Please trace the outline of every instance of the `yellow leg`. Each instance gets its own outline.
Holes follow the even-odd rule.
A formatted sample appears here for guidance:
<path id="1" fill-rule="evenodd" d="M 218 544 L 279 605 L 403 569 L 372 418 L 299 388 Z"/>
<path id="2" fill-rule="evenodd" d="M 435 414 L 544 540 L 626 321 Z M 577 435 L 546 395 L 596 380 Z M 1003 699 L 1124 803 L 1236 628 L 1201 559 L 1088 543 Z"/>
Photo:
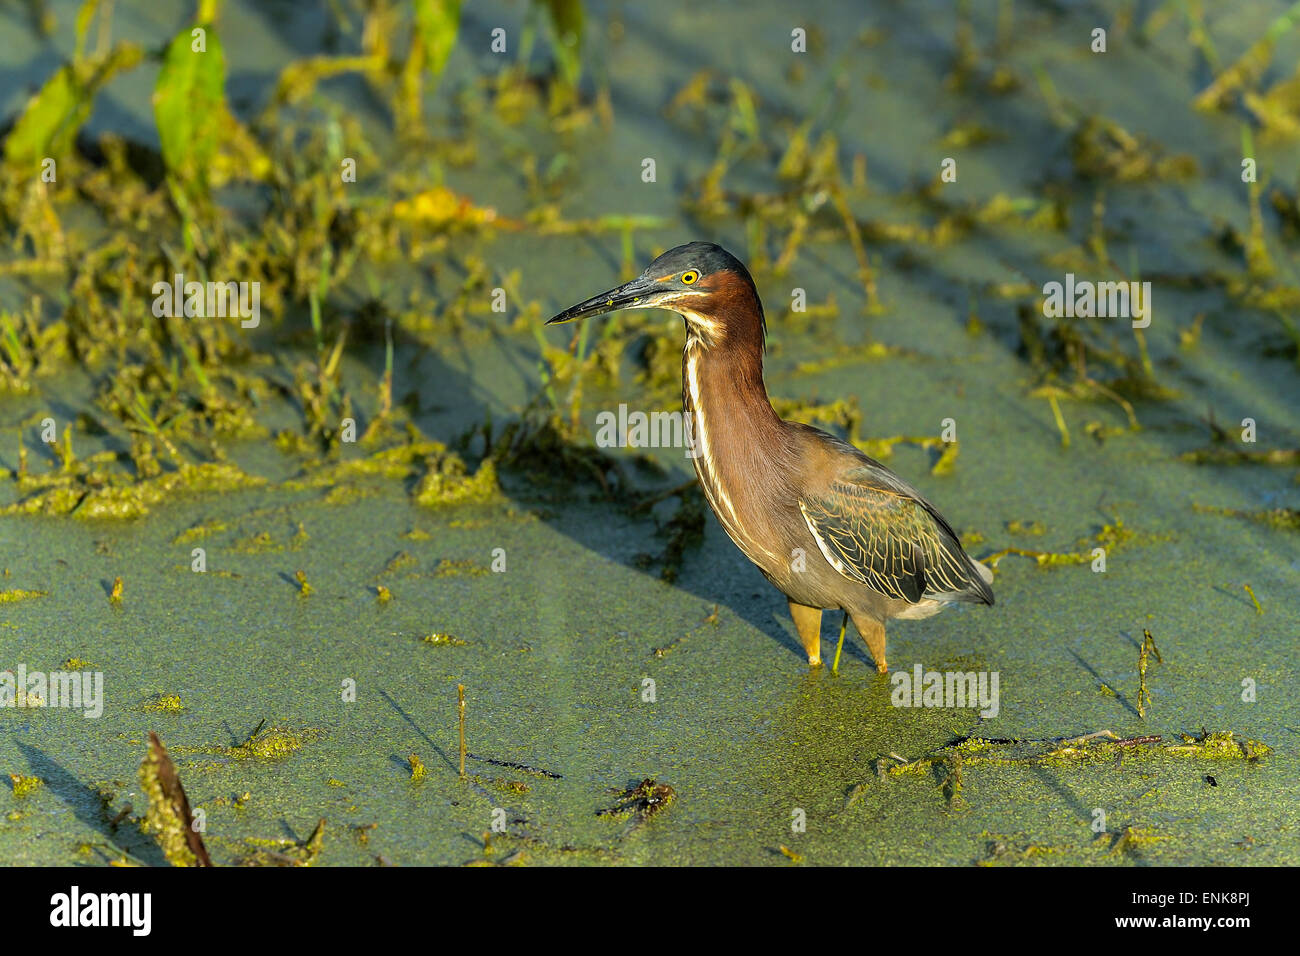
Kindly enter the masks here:
<path id="1" fill-rule="evenodd" d="M 867 616 L 853 616 L 854 623 L 876 664 L 877 671 L 882 674 L 887 672 L 888 668 L 886 660 L 886 637 L 884 623 Z"/>
<path id="2" fill-rule="evenodd" d="M 841 627 L 836 651 L 832 667 L 832 674 L 838 675 L 838 666 L 845 637 L 849 616 L 847 611 L 843 612 Z"/>
<path id="3" fill-rule="evenodd" d="M 801 642 L 807 654 L 810 666 L 821 666 L 820 643 L 820 629 L 822 609 L 801 605 L 789 600 L 789 609 Z"/>

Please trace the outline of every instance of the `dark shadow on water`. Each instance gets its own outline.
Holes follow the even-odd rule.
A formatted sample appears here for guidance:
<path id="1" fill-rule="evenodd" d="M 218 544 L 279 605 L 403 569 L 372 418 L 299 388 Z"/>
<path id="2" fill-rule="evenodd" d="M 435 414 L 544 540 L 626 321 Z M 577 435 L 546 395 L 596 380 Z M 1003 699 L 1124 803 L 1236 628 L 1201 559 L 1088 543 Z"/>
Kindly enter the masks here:
<path id="1" fill-rule="evenodd" d="M 23 742 L 18 742 L 17 746 L 27 762 L 30 772 L 43 780 L 46 788 L 72 811 L 78 821 L 97 832 L 113 847 L 152 866 L 168 866 L 167 861 L 156 843 L 141 836 L 139 840 L 127 843 L 119 839 L 119 828 L 113 827 L 104 815 L 105 806 L 98 791 L 83 783 L 43 751 Z M 146 808 L 140 805 L 133 810 L 137 814 L 143 814 Z M 130 832 L 138 833 L 133 824 L 127 824 Z"/>
<path id="2" fill-rule="evenodd" d="M 1111 682 L 1105 680 L 1094 667 L 1074 650 L 1069 650 L 1070 654 L 1082 668 L 1086 670 L 1099 684 L 1107 686 L 1113 691 L 1118 702 L 1135 717 L 1139 717 L 1137 709 L 1122 692 L 1115 688 Z"/>
<path id="3" fill-rule="evenodd" d="M 1239 594 L 1235 592 L 1218 585 L 1214 585 L 1212 589 L 1228 598 L 1233 602 L 1243 604 L 1244 606 L 1253 610 L 1254 606 L 1243 592 Z"/>
<path id="4" fill-rule="evenodd" d="M 399 716 L 415 730 L 432 750 L 438 754 L 444 764 L 454 773 L 459 773 L 459 767 L 441 747 L 430 738 L 414 719 L 387 691 L 380 689 L 379 694 Z M 409 773 L 409 764 L 399 758 L 398 763 L 403 765 Z"/>

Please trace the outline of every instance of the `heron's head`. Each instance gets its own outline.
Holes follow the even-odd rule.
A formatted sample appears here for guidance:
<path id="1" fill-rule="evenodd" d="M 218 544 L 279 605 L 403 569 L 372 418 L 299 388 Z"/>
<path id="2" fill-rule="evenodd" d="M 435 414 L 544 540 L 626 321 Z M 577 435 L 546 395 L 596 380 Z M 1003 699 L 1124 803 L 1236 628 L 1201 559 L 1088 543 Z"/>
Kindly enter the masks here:
<path id="1" fill-rule="evenodd" d="M 717 244 L 698 241 L 674 247 L 655 259 L 640 276 L 622 285 L 578 303 L 548 320 L 547 325 L 563 323 L 625 309 L 667 309 L 679 313 L 685 320 L 689 337 L 709 347 L 725 342 L 755 341 L 761 349 L 765 336 L 765 320 L 754 282 L 744 264 Z"/>

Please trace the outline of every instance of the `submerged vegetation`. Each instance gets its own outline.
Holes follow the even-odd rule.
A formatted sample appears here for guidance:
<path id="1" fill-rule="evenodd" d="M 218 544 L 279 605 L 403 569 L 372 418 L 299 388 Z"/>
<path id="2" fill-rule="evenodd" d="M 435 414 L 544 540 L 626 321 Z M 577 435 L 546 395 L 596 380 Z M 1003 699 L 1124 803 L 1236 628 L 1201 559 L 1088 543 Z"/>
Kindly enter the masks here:
<path id="1" fill-rule="evenodd" d="M 423 171 L 473 162 L 472 140 L 430 137 L 422 106 L 456 43 L 460 3 L 420 0 L 409 9 L 387 0 L 339 13 L 361 26 L 363 52 L 355 57 L 320 56 L 287 65 L 260 114 L 238 116 L 227 100 L 219 0 L 202 0 L 190 25 L 155 55 L 126 40 L 111 46 L 113 4 L 86 0 L 77 19 L 77 47 L 72 59 L 33 98 L 5 140 L 1 201 L 12 254 L 0 263 L 0 276 L 38 278 L 67 288 L 65 296 L 32 295 L 27 309 L 0 314 L 0 389 L 26 395 L 70 362 L 87 370 L 95 390 L 93 405 L 74 424 L 112 449 L 79 459 L 72 452 L 73 424 L 65 424 L 58 469 L 37 473 L 21 447 L 7 513 L 134 519 L 181 492 L 229 491 L 265 483 L 227 459 L 229 443 L 267 438 L 273 430 L 258 414 L 279 398 L 298 408 L 299 427 L 274 429 L 276 445 L 303 465 L 286 487 L 331 486 L 368 473 L 403 479 L 419 466 L 413 498 L 427 506 L 489 502 L 498 494 L 494 464 L 544 456 L 529 451 L 539 441 L 570 444 L 573 430 L 553 415 L 546 430 L 509 428 L 489 459 L 472 469 L 455 452 L 420 437 L 404 405 L 393 400 L 394 342 L 432 343 L 447 331 L 467 332 L 466 320 L 493 279 L 513 288 L 518 276 L 492 276 L 482 260 L 466 257 L 466 281 L 445 303 L 414 296 L 409 309 L 396 312 L 378 293 L 381 274 L 407 263 L 450 263 L 448 236 L 470 233 L 487 242 L 494 230 L 530 228 L 542 233 L 620 230 L 627 239 L 641 224 L 633 219 L 569 223 L 548 203 L 524 220 L 508 220 L 445 187 L 421 183 Z M 555 74 L 534 74 L 524 52 L 517 67 L 465 95 L 497 103 L 534 98 L 540 80 L 556 123 L 589 124 L 593 113 L 578 95 L 583 14 L 578 2 L 537 3 L 553 43 Z M 161 62 L 153 105 L 160 150 L 107 133 L 91 142 L 78 134 L 106 81 L 152 57 Z M 419 145 L 425 168 L 380 166 L 357 121 L 317 92 L 320 82 L 353 73 L 393 108 L 399 140 Z M 343 382 L 344 356 L 378 338 L 386 342 L 385 366 L 371 396 L 361 396 Z M 210 286 L 235 280 L 258 287 L 262 316 L 205 314 L 214 301 Z M 202 279 L 209 287 L 206 305 L 186 284 L 179 314 L 152 287 L 173 277 Z M 259 214 L 233 216 L 227 194 L 251 184 Z M 94 212 L 100 227 L 84 233 L 62 223 L 72 208 L 85 206 Z M 340 451 L 356 440 L 370 457 L 339 461 Z M 315 347 L 300 359 L 279 347 L 304 339 Z M 87 48 L 96 25 L 100 48 Z"/>
<path id="2" fill-rule="evenodd" d="M 1272 755 L 1272 749 L 1261 742 L 1226 731 L 1213 733 L 1203 730 L 1199 735 L 1177 734 L 1172 736 L 1153 734 L 1124 738 L 1108 730 L 1076 737 L 1041 740 L 999 739 L 976 736 L 964 737 L 926 756 L 909 761 L 892 753 L 876 761 L 876 774 L 884 779 L 925 773 L 937 778 L 952 809 L 967 807 L 969 788 L 963 784 L 963 769 L 969 782 L 971 768 L 1045 768 L 1072 770 L 1101 765 L 1125 769 L 1151 766 L 1153 760 L 1170 759 L 1240 760 L 1252 764 Z M 849 805 L 856 800 L 860 792 L 856 786 L 849 799 Z"/>
<path id="3" fill-rule="evenodd" d="M 1054 83 L 1073 63 L 1027 69 L 1012 54 L 1015 18 L 1047 16 L 1000 2 L 995 36 L 983 37 L 960 2 L 942 90 L 992 105 L 976 113 L 937 107 L 911 166 L 843 122 L 851 98 L 894 82 L 869 65 L 890 32 L 873 26 L 841 39 L 839 59 L 795 59 L 785 77 L 794 89 L 820 70 L 811 110 L 757 79 L 693 65 L 670 72 L 649 111 L 656 136 L 684 158 L 672 170 L 662 155 L 655 201 L 618 186 L 619 203 L 592 211 L 582 152 L 602 150 L 633 105 L 611 93 L 611 62 L 628 36 L 622 13 L 593 24 L 579 0 L 538 0 L 513 6 L 523 23 L 491 71 L 466 33 L 470 6 L 457 0 L 344 0 L 326 5 L 328 43 L 275 69 L 258 93 L 234 95 L 235 36 L 226 2 L 197 0 L 174 36 L 119 40 L 121 4 L 84 0 L 75 18 L 75 47 L 0 134 L 0 403 L 10 411 L 0 458 L 0 519 L 130 539 L 129 524 L 183 512 L 165 531 L 183 578 L 193 549 L 262 569 L 292 616 L 295 666 L 335 667 L 321 622 L 346 605 L 314 552 L 339 547 L 326 523 L 301 510 L 401 499 L 401 525 L 351 578 L 373 629 L 344 640 L 394 639 L 383 651 L 411 672 L 363 674 L 416 738 L 390 743 L 348 724 L 390 773 L 364 782 L 369 795 L 396 781 L 405 826 L 435 826 L 430 800 L 457 825 L 508 800 L 506 832 L 484 835 L 482 864 L 619 859 L 609 848 L 579 848 L 536 823 L 554 782 L 611 778 L 557 762 L 549 736 L 487 758 L 467 751 L 518 731 L 517 711 L 571 734 L 535 689 L 563 668 L 562 694 L 588 694 L 586 647 L 667 674 L 695 673 L 742 626 L 772 631 L 765 608 L 720 615 L 715 575 L 699 608 L 691 562 L 711 532 L 703 495 L 662 455 L 596 445 L 590 420 L 613 397 L 676 409 L 682 368 L 680 323 L 640 311 L 544 333 L 541 321 L 581 278 L 516 266 L 553 245 L 552 265 L 586 244 L 625 278 L 685 233 L 734 237 L 767 302 L 769 385 L 779 414 L 835 432 L 865 453 L 941 485 L 992 474 L 963 542 L 1000 575 L 1038 566 L 1042 583 L 1131 548 L 1145 556 L 1175 537 L 1143 504 L 1104 505 L 1068 523 L 1044 508 L 1011 520 L 998 502 L 1041 480 L 1040 460 L 1060 461 L 1082 485 L 1118 448 L 1160 471 L 1272 478 L 1300 465 L 1294 423 L 1271 423 L 1260 448 L 1213 422 L 1204 447 L 1202 392 L 1221 403 L 1256 366 L 1210 367 L 1211 352 L 1300 369 L 1300 186 L 1271 168 L 1237 184 L 1237 161 L 1300 138 L 1300 74 L 1274 52 L 1300 28 L 1300 5 L 1281 16 L 1234 61 L 1221 60 L 1200 3 L 1158 2 L 1112 32 L 1139 41 L 1183 30 L 1207 82 L 1184 105 L 1231 132 L 1227 152 L 1207 157 L 1069 99 Z M 500 583 L 476 529 L 530 531 L 576 501 L 637 529 L 636 545 L 607 549 L 632 568 L 667 621 L 652 637 L 609 629 L 607 612 L 642 616 L 610 569 L 608 606 L 546 618 L 543 628 L 567 627 L 563 649 L 517 648 L 530 690 L 521 707 L 498 641 L 542 640 L 475 605 Z M 258 813 L 263 783 L 306 762 L 337 805 L 288 825 L 282 803 L 315 800 L 304 784 L 274 796 L 280 831 L 221 823 L 211 848 L 223 862 L 305 866 L 366 845 L 376 823 L 333 823 L 361 804 L 316 727 L 335 718 L 286 714 L 256 701 L 285 724 L 171 749 L 207 811 Z M 881 758 L 881 778 L 922 777 L 951 809 L 976 809 L 989 768 L 1123 773 L 1190 758 L 1264 765 L 1271 748 L 1239 732 L 1033 739 L 953 736 L 947 726 L 904 757 Z M 152 733 L 138 777 L 149 809 L 105 812 L 107 835 L 129 821 L 173 865 L 209 865 L 176 765 Z M 581 806 L 587 825 L 623 820 L 628 837 L 679 801 L 701 820 L 717 813 L 696 771 L 674 763 L 675 788 L 648 777 Z M 965 371 L 1005 352 L 1017 365 L 1007 387 L 1021 405 L 989 406 L 988 418 L 1017 419 L 1024 444 L 990 450 L 963 417 L 960 442 L 925 400 L 981 401 Z M 1042 282 L 1068 272 L 1106 282 L 1151 282 L 1161 302 L 1154 327 L 1090 313 L 1051 314 Z M 1144 209 L 1227 170 L 1241 214 L 1219 219 L 1219 202 L 1176 200 L 1188 245 L 1149 252 Z M 194 685 L 168 676 L 130 696 L 132 715 L 188 728 L 220 706 Z M 1177 500 L 1184 511 L 1254 523 L 1258 536 L 1300 530 L 1300 511 L 1252 488 L 1247 499 Z M 113 82 L 157 69 L 147 133 L 91 132 Z M 95 607 L 124 629 L 155 609 L 147 570 L 113 560 Z M 1176 710 L 1159 650 L 1146 630 L 1127 689 L 1140 721 Z M 859 752 L 882 719 L 848 663 L 832 687 L 856 709 L 817 745 Z M 16 566 L 0 597 L 6 615 L 58 613 L 72 588 Z M 1042 146 L 1041 169 L 989 186 L 971 161 L 1029 136 Z M 1287 626 L 1278 583 L 1251 572 L 1270 613 L 1238 575 L 1227 580 L 1254 605 L 1249 627 Z M 942 356 L 911 328 L 919 290 L 930 321 L 952 320 L 970 352 Z M 73 790 L 42 770 L 10 775 L 18 823 L 33 803 Z M 656 715 L 628 732 L 704 748 L 696 728 Z M 912 372 L 928 394 L 877 393 L 870 372 L 887 364 Z M 1058 849 L 991 835 L 988 860 L 1025 861 Z M 1112 598 L 1089 596 L 1070 619 L 1089 634 L 1110 626 Z M 1117 859 L 1167 838 L 1135 824 L 1106 844 Z M 440 394 L 474 406 L 442 434 Z M 250 502 L 240 513 L 191 514 L 193 500 Z M 721 724 L 703 689 L 684 707 L 692 719 Z M 431 589 L 456 592 L 456 607 L 423 613 Z M 875 782 L 854 786 L 844 809 L 878 799 Z M 491 347 L 502 361 L 480 376 L 468 359 Z M 772 854 L 795 863 L 819 857 L 793 842 Z M 512 570 L 545 564 L 509 541 Z M 1226 621 L 1225 644 L 1251 645 L 1240 621 Z M 404 692 L 446 704 L 433 721 Z M 1008 641 L 1044 630 L 1016 617 Z M 946 180 L 938 159 L 955 156 L 963 178 Z M 884 401 L 900 416 L 885 428 L 872 404 Z M 729 709 L 766 696 L 746 692 L 721 698 Z M 483 701 L 467 727 L 466 683 Z M 584 711 L 582 732 L 616 735 Z M 468 773 L 467 759 L 508 774 Z M 1182 254 L 1198 242 L 1212 264 Z M 345 825 L 353 841 L 324 840 Z"/>
<path id="4" fill-rule="evenodd" d="M 546 233 L 613 230 L 622 234 L 627 269 L 634 232 L 656 223 L 633 217 L 567 223 L 552 202 L 511 220 L 441 186 L 418 189 L 409 169 L 397 168 L 382 187 L 363 173 L 375 156 L 355 120 L 331 107 L 316 89 L 327 78 L 355 74 L 393 107 L 398 137 L 416 140 L 440 165 L 472 162 L 463 145 L 429 137 L 421 121 L 423 95 L 436 84 L 457 39 L 460 4 L 427 0 L 414 4 L 409 29 L 394 3 L 368 5 L 360 56 L 320 56 L 287 65 L 263 112 L 240 120 L 227 104 L 217 0 L 203 0 L 193 21 L 162 53 L 154 107 L 161 152 L 108 135 L 91 145 L 76 137 L 105 81 L 144 60 L 146 52 L 126 41 L 107 47 L 112 6 L 87 0 L 79 16 L 76 54 L 33 99 L 5 141 L 4 207 L 19 256 L 0 265 L 10 275 L 62 277 L 73 293 L 61 308 L 36 295 L 23 313 L 3 315 L 4 379 L 9 391 L 26 392 L 70 358 L 92 369 L 114 367 L 96 399 L 95 430 L 121 435 L 130 451 L 104 456 L 59 488 L 23 487 L 22 509 L 56 514 L 86 507 L 88 516 L 136 515 L 163 493 L 195 485 L 199 475 L 158 485 L 140 501 L 82 502 L 87 489 L 116 481 L 111 465 L 128 465 L 137 483 L 196 465 L 188 458 L 201 448 L 221 460 L 219 440 L 267 434 L 252 411 L 272 394 L 287 393 L 301 409 L 302 432 L 280 430 L 278 442 L 289 451 L 338 451 L 344 424 L 363 409 L 341 380 L 341 359 L 350 343 L 386 332 L 388 359 L 361 437 L 372 445 L 393 429 L 392 335 L 424 342 L 442 324 L 459 331 L 490 276 L 481 260 L 467 259 L 466 283 L 442 309 L 395 312 L 381 298 L 354 293 L 358 280 L 372 289 L 398 249 L 411 261 L 447 256 L 447 235 L 524 228 Z M 840 144 L 811 120 L 783 132 L 763 126 L 761 100 L 745 83 L 703 72 L 692 77 L 668 105 L 667 116 L 682 124 L 716 123 L 722 132 L 713 166 L 688 194 L 685 207 L 713 219 L 739 218 L 750 238 L 750 264 L 758 275 L 784 276 L 805 243 L 841 238 L 855 250 L 867 313 L 885 311 L 864 242 L 890 250 L 943 245 L 976 231 L 1018 222 L 1062 231 L 1068 222 L 1056 199 L 999 199 L 979 207 L 954 207 L 929 183 L 908 201 L 934 211 L 932 224 L 864 218 L 852 206 L 871 191 L 862 155 L 852 157 L 845 175 Z M 1044 328 L 1037 305 L 1019 310 L 1022 349 L 1044 378 L 1034 393 L 1047 397 L 1115 400 L 1135 428 L 1133 400 L 1173 394 L 1157 382 L 1147 355 L 1128 356 L 1091 321 L 1066 318 Z M 256 281 L 264 307 L 284 330 L 307 317 L 316 357 L 249 367 L 260 346 L 233 322 L 191 322 L 188 315 L 138 319 L 151 279 L 175 274 Z M 543 394 L 553 407 L 547 427 L 571 442 L 585 380 L 610 377 L 622 338 L 649 333 L 646 355 L 673 361 L 650 320 L 622 317 L 609 323 L 593 344 L 584 328 L 564 352 L 542 343 Z M 504 109 L 543 81 L 554 123 L 588 124 L 593 115 L 579 91 L 583 18 L 579 2 L 540 3 L 548 11 L 556 70 L 539 78 L 518 66 L 476 93 Z M 1172 172 L 1117 124 L 1095 116 L 1082 118 L 1071 144 L 1077 177 L 1100 182 L 1167 178 Z M 241 182 L 255 183 L 270 229 L 240 227 L 220 206 L 219 189 Z M 727 189 L 728 173 L 760 156 L 771 156 L 776 190 L 767 194 Z M 96 237 L 61 227 L 59 210 L 73 201 L 90 203 L 108 229 Z M 1082 256 L 1106 272 L 1115 268 L 1096 233 Z M 423 500 L 458 501 L 434 479 L 416 491 Z M 1217 85 L 1235 90 L 1251 75 L 1238 64 Z M 360 197 L 347 187 L 349 166 L 367 188 Z M 492 482 L 484 475 L 483 488 L 466 488 L 467 500 L 482 500 Z M 87 51 L 90 28 L 98 16 L 100 47 Z M 498 455 L 516 461 L 523 451 L 509 441 Z M 59 172 L 49 182 L 40 175 L 48 158 Z M 609 111 L 603 89 L 596 90 L 597 114 Z M 647 367 L 647 383 L 672 381 Z M 539 311 L 524 303 L 519 321 Z M 810 213 L 805 197 L 821 197 Z M 407 196 L 386 203 L 377 194 Z"/>
<path id="5" fill-rule="evenodd" d="M 40 285 L 20 310 L 0 314 L 0 389 L 25 396 L 71 362 L 87 371 L 94 405 L 62 428 L 55 469 L 36 470 L 21 447 L 4 513 L 135 519 L 182 493 L 226 492 L 266 484 L 230 458 L 236 442 L 270 438 L 299 468 L 284 488 L 330 488 L 331 500 L 347 500 L 365 474 L 402 480 L 421 506 L 485 504 L 499 500 L 501 468 L 541 481 L 579 476 L 635 509 L 638 500 L 624 465 L 583 438 L 583 404 L 590 391 L 611 388 L 629 358 L 650 394 L 671 400 L 677 381 L 676 337 L 654 316 L 624 312 L 594 330 L 584 324 L 561 349 L 540 336 L 541 304 L 521 298 L 519 274 L 491 268 L 480 252 L 503 232 L 561 235 L 614 233 L 621 241 L 624 273 L 637 267 L 636 237 L 667 223 L 635 214 L 569 220 L 557 202 L 564 176 L 528 165 L 532 208 L 507 215 L 439 183 L 446 170 L 474 165 L 486 127 L 470 115 L 484 106 L 509 128 L 542 108 L 551 126 L 567 134 L 612 121 L 608 88 L 583 72 L 584 13 L 579 0 L 536 2 L 512 66 L 450 92 L 441 76 L 460 39 L 460 2 L 370 3 L 336 12 L 362 39 L 354 55 L 317 55 L 285 65 L 261 110 L 236 109 L 229 103 L 220 0 L 198 2 L 191 23 L 157 52 L 125 40 L 113 43 L 112 4 L 86 0 L 77 16 L 75 53 L 33 97 L 5 138 L 0 203 L 11 249 L 0 274 Z M 882 255 L 911 271 L 939 248 L 977 236 L 1009 238 L 1019 229 L 1062 239 L 1038 265 L 1137 281 L 1137 261 L 1113 256 L 1106 210 L 1108 189 L 1196 175 L 1195 162 L 1063 100 L 1044 73 L 1035 78 L 1059 124 L 1069 128 L 1068 171 L 1032 195 L 954 201 L 941 178 L 914 184 L 865 214 L 864 202 L 881 194 L 864 154 L 848 152 L 825 118 L 844 93 L 830 89 L 818 111 L 798 122 L 774 112 L 750 84 L 705 68 L 687 79 L 664 109 L 669 122 L 686 130 L 717 131 L 712 164 L 685 192 L 682 210 L 708 223 L 740 223 L 748 239 L 747 260 L 760 282 L 786 277 L 806 246 L 842 243 L 852 250 L 866 315 L 891 313 L 878 283 Z M 1138 328 L 1126 339 L 1088 316 L 1048 318 L 1031 282 L 978 289 L 953 284 L 951 293 L 970 302 L 969 326 L 977 334 L 990 326 L 976 306 L 1010 299 L 1019 351 L 1036 378 L 1026 394 L 1046 400 L 1064 446 L 1072 441 L 1062 402 L 1099 401 L 1118 407 L 1128 430 L 1139 428 L 1138 405 L 1175 399 Z M 452 448 L 420 435 L 411 403 L 393 395 L 398 351 L 481 334 L 494 295 L 512 302 L 515 328 L 537 335 L 539 391 L 516 420 L 471 430 Z M 1219 65 L 1194 9 L 1188 21 L 1216 77 L 1194 105 L 1213 112 L 1241 98 L 1267 137 L 1287 137 L 1300 127 L 1289 84 L 1257 89 L 1276 42 L 1296 25 L 1288 13 L 1234 65 Z M 1276 314 L 1289 293 L 1262 229 L 1257 184 L 1251 183 L 1251 235 L 1238 238 L 1246 273 L 1151 277 L 1160 285 L 1219 288 L 1243 309 Z M 160 65 L 153 105 L 159 148 L 105 133 L 92 140 L 80 133 L 105 83 L 151 59 Z M 867 454 L 886 459 L 900 442 L 934 450 L 933 475 L 952 473 L 960 445 L 931 436 L 865 437 L 855 397 L 826 404 L 777 399 L 780 412 L 841 430 Z M 391 109 L 394 137 L 425 160 L 382 164 L 360 123 L 321 92 L 340 78 L 355 80 Z M 207 314 L 185 285 L 181 313 L 158 308 L 155 282 L 255 283 L 266 318 Z M 1007 97 L 1025 85 L 996 51 L 982 54 L 961 11 L 961 50 L 950 81 Z M 401 307 L 380 289 L 407 264 L 461 274 L 434 298 L 417 289 Z M 898 349 L 870 340 L 799 365 L 806 375 L 855 359 L 900 357 Z M 433 135 L 427 124 L 430 92 L 458 101 L 448 135 Z M 969 124 L 944 138 L 945 149 L 977 149 L 998 139 L 987 127 Z M 1084 238 L 1074 246 L 1067 188 L 1092 195 Z M 842 313 L 833 298 L 780 316 L 791 326 Z M 663 563 L 669 577 L 694 533 L 674 536 Z M 348 357 L 370 367 L 375 382 L 360 389 L 345 371 Z M 273 424 L 265 414 L 280 400 L 296 410 L 297 426 Z M 99 226 L 87 232 L 63 223 L 72 209 L 92 210 Z M 91 435 L 105 450 L 77 458 L 73 433 Z M 1125 431 L 1093 420 L 1084 430 L 1101 442 Z M 1208 460 L 1284 458 L 1226 448 Z M 238 188 L 255 198 L 253 208 L 234 216 L 230 198 Z M 534 40 L 545 34 L 550 64 L 535 67 Z M 1276 188 L 1270 198 L 1284 226 L 1290 200 Z M 1167 26 L 1163 7 L 1143 26 L 1148 35 Z M 1007 267 L 1024 276 L 1036 266 L 1020 253 Z M 687 498 L 675 524 L 694 524 Z M 769 188 L 752 186 L 759 169 Z"/>

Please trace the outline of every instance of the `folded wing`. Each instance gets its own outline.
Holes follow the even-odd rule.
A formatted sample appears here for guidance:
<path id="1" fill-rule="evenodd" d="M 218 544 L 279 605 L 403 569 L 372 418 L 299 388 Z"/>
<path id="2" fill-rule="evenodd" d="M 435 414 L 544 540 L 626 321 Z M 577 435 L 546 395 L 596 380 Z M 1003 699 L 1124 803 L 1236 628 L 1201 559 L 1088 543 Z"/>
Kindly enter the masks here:
<path id="1" fill-rule="evenodd" d="M 923 600 L 963 601 L 993 605 L 989 571 L 966 556 L 953 530 L 938 512 L 912 488 L 876 462 L 868 462 L 844 471 L 824 492 L 800 498 L 800 509 L 825 558 L 840 574 L 886 596 L 917 603 Z"/>

